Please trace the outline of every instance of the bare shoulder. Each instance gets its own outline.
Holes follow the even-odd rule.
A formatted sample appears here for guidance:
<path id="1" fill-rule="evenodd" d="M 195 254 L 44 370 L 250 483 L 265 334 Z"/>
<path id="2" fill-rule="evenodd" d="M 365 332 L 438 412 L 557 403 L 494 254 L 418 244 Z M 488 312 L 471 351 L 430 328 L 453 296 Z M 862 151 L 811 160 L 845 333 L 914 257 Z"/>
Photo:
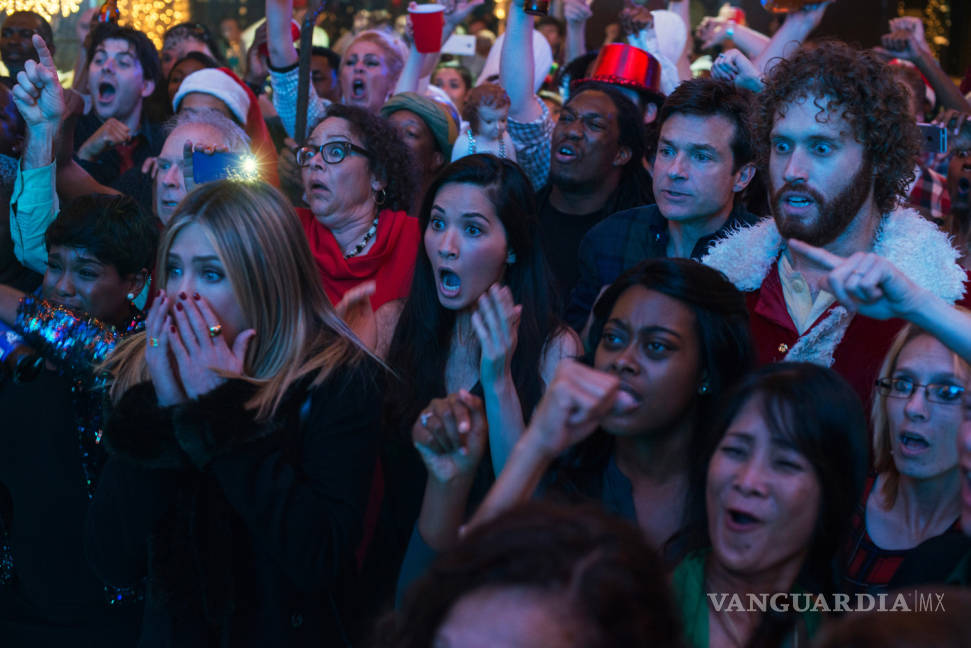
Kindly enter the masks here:
<path id="1" fill-rule="evenodd" d="M 548 385 L 552 381 L 557 365 L 565 358 L 576 358 L 583 354 L 582 343 L 578 335 L 569 326 L 564 326 L 547 342 L 540 360 L 540 372 L 544 383 Z"/>

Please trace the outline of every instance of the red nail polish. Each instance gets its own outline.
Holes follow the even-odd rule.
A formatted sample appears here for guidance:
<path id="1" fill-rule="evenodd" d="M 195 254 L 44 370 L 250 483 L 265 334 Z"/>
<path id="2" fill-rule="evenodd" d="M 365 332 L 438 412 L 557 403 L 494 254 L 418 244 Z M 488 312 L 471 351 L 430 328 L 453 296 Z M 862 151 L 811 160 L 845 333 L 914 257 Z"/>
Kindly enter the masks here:
<path id="1" fill-rule="evenodd" d="M 173 324 L 173 326 L 170 326 L 170 332 L 172 333 L 176 333 L 176 328 Z"/>
<path id="2" fill-rule="evenodd" d="M 182 311 L 183 309 L 183 307 L 181 303 L 177 301 L 176 306 L 177 310 Z"/>
<path id="3" fill-rule="evenodd" d="M 200 300 L 200 296 L 197 292 L 192 294 L 192 296 L 194 300 Z"/>
<path id="4" fill-rule="evenodd" d="M 180 292 L 179 294 L 179 298 L 184 301 L 187 297 L 185 293 L 184 292 Z"/>

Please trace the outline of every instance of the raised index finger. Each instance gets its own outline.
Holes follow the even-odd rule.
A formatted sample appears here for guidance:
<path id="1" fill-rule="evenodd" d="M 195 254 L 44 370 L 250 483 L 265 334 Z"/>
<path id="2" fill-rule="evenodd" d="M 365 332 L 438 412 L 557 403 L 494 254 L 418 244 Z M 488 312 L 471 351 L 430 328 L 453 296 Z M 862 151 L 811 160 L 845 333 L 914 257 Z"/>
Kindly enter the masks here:
<path id="1" fill-rule="evenodd" d="M 41 36 L 35 33 L 32 37 L 32 43 L 38 55 L 38 59 L 41 65 L 49 70 L 57 70 L 52 56 L 45 42 Z"/>
<path id="2" fill-rule="evenodd" d="M 827 270 L 831 270 L 844 261 L 844 259 L 822 248 L 817 247 L 796 239 L 788 239 L 788 245 L 790 250 L 806 258 Z"/>

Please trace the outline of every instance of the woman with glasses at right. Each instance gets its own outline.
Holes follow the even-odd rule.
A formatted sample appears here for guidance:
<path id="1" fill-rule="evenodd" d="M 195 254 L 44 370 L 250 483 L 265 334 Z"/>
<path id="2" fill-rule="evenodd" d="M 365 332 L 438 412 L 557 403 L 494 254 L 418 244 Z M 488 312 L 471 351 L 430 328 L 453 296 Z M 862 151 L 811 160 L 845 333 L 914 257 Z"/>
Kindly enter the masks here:
<path id="1" fill-rule="evenodd" d="M 405 212 L 413 203 L 413 193 L 419 185 L 411 153 L 388 121 L 361 108 L 332 103 L 325 116 L 312 130 L 304 146 L 297 150 L 296 158 L 301 170 L 305 201 L 310 208 L 297 208 L 328 297 L 337 305 L 348 291 L 367 281 L 374 281 L 374 291 L 370 298 L 372 308 L 376 310 L 384 303 L 405 297 L 409 290 L 420 239 L 418 221 Z"/>
<path id="2" fill-rule="evenodd" d="M 940 547 L 966 545 L 960 529 L 961 477 L 958 463 L 957 436 L 963 417 L 962 402 L 971 374 L 968 363 L 924 330 L 909 324 L 898 335 L 883 361 L 872 404 L 872 445 L 874 472 L 867 481 L 862 500 L 853 518 L 851 533 L 846 544 L 845 589 L 850 592 L 884 592 L 891 583 L 911 585 L 943 580 L 956 564 L 949 550 L 921 551 L 921 574 L 909 576 L 907 584 L 893 579 L 903 561 L 921 545 L 942 535 L 951 534 Z"/>

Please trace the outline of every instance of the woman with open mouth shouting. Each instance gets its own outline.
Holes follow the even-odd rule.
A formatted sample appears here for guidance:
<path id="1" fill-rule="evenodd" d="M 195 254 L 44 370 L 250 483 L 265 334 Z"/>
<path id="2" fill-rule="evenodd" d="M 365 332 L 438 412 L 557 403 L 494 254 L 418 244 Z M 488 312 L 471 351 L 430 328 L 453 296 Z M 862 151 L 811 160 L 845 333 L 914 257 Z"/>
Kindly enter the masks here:
<path id="1" fill-rule="evenodd" d="M 874 470 L 853 520 L 853 530 L 846 544 L 846 589 L 852 592 L 885 591 L 889 585 L 896 587 L 942 581 L 971 544 L 960 531 L 961 487 L 957 439 L 963 416 L 964 393 L 971 375 L 967 362 L 922 329 L 909 325 L 902 330 L 883 361 L 872 410 Z M 906 558 L 908 567 L 900 570 Z"/>
<path id="2" fill-rule="evenodd" d="M 851 386 L 832 370 L 808 363 L 780 363 L 763 367 L 748 377 L 732 394 L 719 413 L 707 448 L 699 449 L 708 460 L 703 513 L 700 509 L 685 534 L 687 553 L 673 573 L 672 583 L 682 616 L 686 645 L 696 648 L 739 646 L 806 646 L 821 620 L 811 605 L 795 605 L 789 593 L 801 594 L 800 600 L 837 591 L 838 555 L 842 535 L 848 530 L 853 509 L 863 489 L 867 460 L 863 409 Z M 767 612 L 760 609 L 753 599 L 776 597 Z"/>
<path id="3" fill-rule="evenodd" d="M 388 486 L 384 509 L 391 517 L 384 520 L 391 527 L 378 534 L 391 544 L 381 559 L 391 562 L 383 571 L 395 577 L 419 511 L 424 487 L 426 508 L 437 495 L 458 507 L 461 520 L 468 491 L 455 497 L 455 485 L 437 480 L 433 471 L 426 472 L 411 440 L 412 423 L 430 430 L 443 423 L 445 396 L 463 389 L 481 395 L 488 424 L 491 468 L 486 461 L 482 473 L 486 485 L 499 472 L 512 445 L 517 441 L 561 358 L 578 354 L 581 348 L 576 335 L 557 318 L 551 280 L 540 245 L 535 198 L 530 183 L 516 164 L 488 154 L 471 155 L 447 166 L 429 186 L 419 216 L 424 245 L 419 255 L 408 300 L 401 306 L 386 361 L 402 378 L 389 392 L 386 415 L 388 438 L 382 459 Z M 457 526 L 442 535 L 456 540 Z M 387 597 L 394 582 L 385 583 Z"/>

